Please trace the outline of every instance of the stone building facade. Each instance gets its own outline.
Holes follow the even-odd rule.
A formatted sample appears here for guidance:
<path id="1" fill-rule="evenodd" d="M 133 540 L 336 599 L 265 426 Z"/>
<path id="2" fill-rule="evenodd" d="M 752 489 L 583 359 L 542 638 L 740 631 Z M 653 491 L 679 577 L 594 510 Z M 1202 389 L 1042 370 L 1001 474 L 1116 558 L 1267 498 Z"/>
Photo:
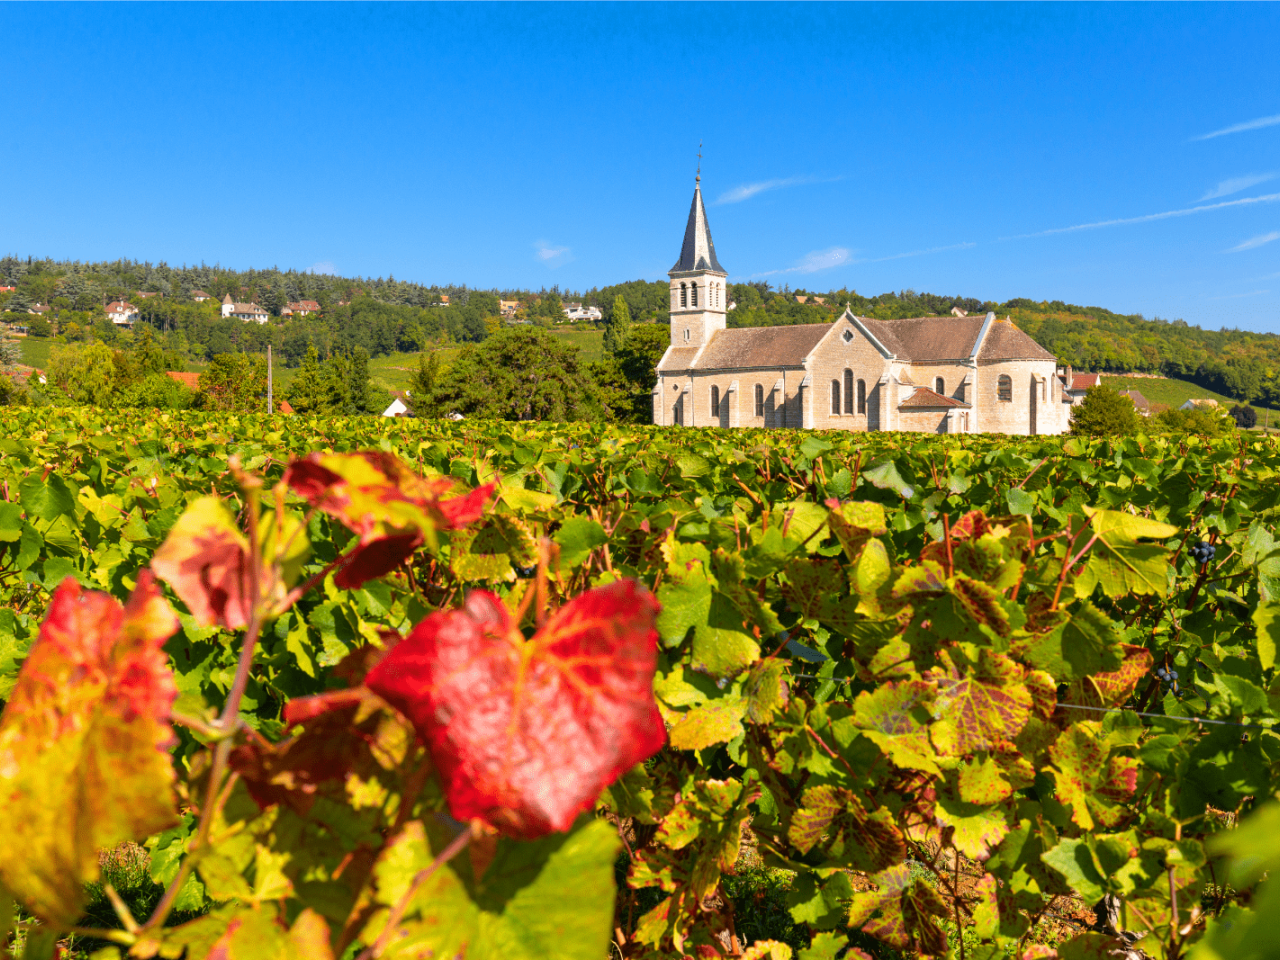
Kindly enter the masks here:
<path id="1" fill-rule="evenodd" d="M 670 272 L 671 344 L 659 363 L 652 401 L 655 425 L 794 428 L 959 433 L 1061 434 L 1068 429 L 1072 399 L 1064 387 L 1055 357 L 1012 324 L 989 313 L 984 317 L 934 317 L 889 321 L 858 317 L 848 310 L 831 324 L 728 329 L 726 275 L 717 258 L 697 182 L 679 260 Z"/>

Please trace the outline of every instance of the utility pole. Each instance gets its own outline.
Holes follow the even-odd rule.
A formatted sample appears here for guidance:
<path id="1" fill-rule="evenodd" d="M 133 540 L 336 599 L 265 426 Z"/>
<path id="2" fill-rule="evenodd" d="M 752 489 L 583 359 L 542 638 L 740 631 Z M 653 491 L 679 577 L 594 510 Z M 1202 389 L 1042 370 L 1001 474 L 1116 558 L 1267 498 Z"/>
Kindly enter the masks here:
<path id="1" fill-rule="evenodd" d="M 268 343 L 267 355 L 268 365 L 267 388 L 267 401 L 268 413 L 274 413 L 273 394 L 273 376 L 272 353 L 272 347 Z"/>

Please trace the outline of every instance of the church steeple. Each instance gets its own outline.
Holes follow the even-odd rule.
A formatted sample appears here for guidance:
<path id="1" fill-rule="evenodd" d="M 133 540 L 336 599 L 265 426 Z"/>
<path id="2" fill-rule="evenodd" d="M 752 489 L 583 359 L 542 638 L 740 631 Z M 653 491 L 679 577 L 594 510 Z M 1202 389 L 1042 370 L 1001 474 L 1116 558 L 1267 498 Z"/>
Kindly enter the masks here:
<path id="1" fill-rule="evenodd" d="M 717 258 L 700 189 L 700 173 L 699 169 L 679 259 L 669 272 L 671 297 L 671 341 L 673 346 L 699 347 L 708 343 L 715 332 L 726 328 L 726 308 L 725 281 L 727 274 Z"/>
<path id="2" fill-rule="evenodd" d="M 717 258 L 700 190 L 700 174 L 695 181 L 695 191 L 690 210 L 680 256 L 670 272 L 674 274 L 678 272 L 711 271 L 727 275 Z"/>

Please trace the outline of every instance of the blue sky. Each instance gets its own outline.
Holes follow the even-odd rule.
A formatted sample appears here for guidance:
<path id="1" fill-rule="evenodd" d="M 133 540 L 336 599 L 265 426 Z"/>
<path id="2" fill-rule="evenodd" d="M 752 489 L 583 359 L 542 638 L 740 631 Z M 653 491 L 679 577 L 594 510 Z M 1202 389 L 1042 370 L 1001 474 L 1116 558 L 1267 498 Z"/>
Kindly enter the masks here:
<path id="1" fill-rule="evenodd" d="M 1280 333 L 1280 8 L 1274 5 L 760 4 L 510 5 L 189 4 L 5 4 L 6 60 L 0 143 L 0 246 L 5 252 L 80 259 L 128 258 L 306 269 L 482 286 L 583 288 L 638 278 L 661 279 L 677 257 L 701 138 L 704 194 L 720 259 L 735 280 L 757 278 L 820 290 L 844 286 L 869 294 L 905 288 L 994 299 L 1024 296 Z"/>

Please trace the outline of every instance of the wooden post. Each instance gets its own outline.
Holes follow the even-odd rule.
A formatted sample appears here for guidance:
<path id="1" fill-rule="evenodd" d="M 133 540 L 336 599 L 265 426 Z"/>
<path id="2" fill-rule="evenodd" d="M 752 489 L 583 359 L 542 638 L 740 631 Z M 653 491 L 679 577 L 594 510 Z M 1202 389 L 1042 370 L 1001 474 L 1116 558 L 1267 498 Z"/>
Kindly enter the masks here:
<path id="1" fill-rule="evenodd" d="M 267 389 L 267 413 L 274 413 L 273 394 L 273 378 L 272 355 L 272 346 L 268 344 L 267 354 L 268 366 Z"/>

